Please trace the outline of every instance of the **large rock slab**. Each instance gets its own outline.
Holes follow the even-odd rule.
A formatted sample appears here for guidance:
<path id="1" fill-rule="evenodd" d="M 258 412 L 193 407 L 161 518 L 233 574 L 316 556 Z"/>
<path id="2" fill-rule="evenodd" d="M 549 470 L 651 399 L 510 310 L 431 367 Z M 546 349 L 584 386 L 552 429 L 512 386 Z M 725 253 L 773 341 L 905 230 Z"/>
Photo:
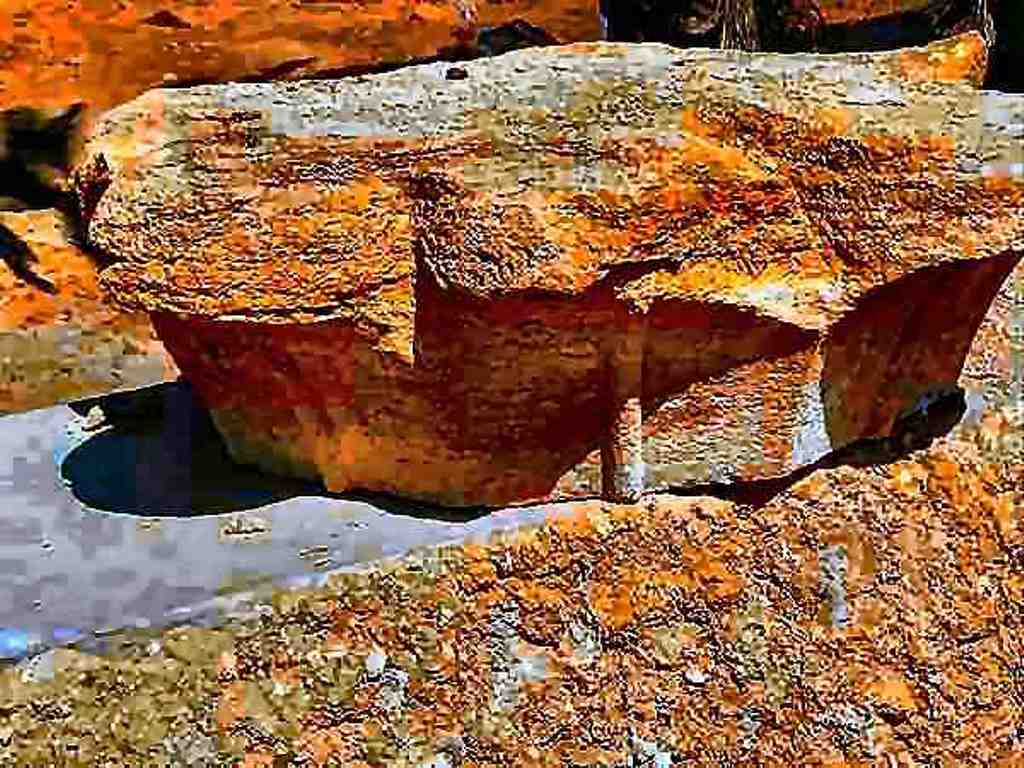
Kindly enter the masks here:
<path id="1" fill-rule="evenodd" d="M 883 436 L 917 403 L 954 385 L 977 325 L 1024 249 L 1024 98 L 906 77 L 906 63 L 978 50 L 976 35 L 932 51 L 826 56 L 783 56 L 598 43 L 525 51 L 459 65 L 429 64 L 378 76 L 293 84 L 234 84 L 152 92 L 105 115 L 91 138 L 77 178 L 92 245 L 121 260 L 100 276 L 112 300 L 150 312 L 161 340 L 204 397 L 235 458 L 275 471 L 324 479 L 330 490 L 373 489 L 454 505 L 494 504 L 595 494 L 630 498 L 645 489 L 781 475 L 861 438 Z"/>

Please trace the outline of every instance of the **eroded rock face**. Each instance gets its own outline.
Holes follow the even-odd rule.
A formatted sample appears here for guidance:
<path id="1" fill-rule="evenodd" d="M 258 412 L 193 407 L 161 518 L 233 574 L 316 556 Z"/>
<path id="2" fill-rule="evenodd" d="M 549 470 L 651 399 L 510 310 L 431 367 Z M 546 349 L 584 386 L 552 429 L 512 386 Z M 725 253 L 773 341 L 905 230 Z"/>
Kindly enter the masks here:
<path id="1" fill-rule="evenodd" d="M 460 506 L 598 494 L 629 499 L 645 489 L 781 475 L 861 438 L 883 436 L 922 397 L 955 383 L 977 325 L 1024 249 L 1024 99 L 906 75 L 916 65 L 953 69 L 985 49 L 975 35 L 927 49 L 880 54 L 785 57 L 619 44 L 583 44 L 521 52 L 460 65 L 467 76 L 449 80 L 444 63 L 331 82 L 229 85 L 152 92 L 108 114 L 93 133 L 80 174 L 94 203 L 89 242 L 120 260 L 100 277 L 115 302 L 151 312 L 159 337 L 204 397 L 235 458 L 277 472 L 323 479 L 330 490 L 371 489 Z"/>

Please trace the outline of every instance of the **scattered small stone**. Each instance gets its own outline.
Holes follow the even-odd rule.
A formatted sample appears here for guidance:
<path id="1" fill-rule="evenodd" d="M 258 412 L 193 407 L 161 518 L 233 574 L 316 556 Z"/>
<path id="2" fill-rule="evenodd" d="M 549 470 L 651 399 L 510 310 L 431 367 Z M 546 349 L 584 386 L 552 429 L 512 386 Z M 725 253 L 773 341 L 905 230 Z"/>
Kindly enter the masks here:
<path id="1" fill-rule="evenodd" d="M 819 722 L 830 730 L 837 745 L 845 751 L 849 751 L 858 749 L 869 755 L 874 755 L 876 751 L 875 742 L 875 716 L 873 710 L 851 704 L 846 704 L 830 711 L 820 718 Z"/>
<path id="2" fill-rule="evenodd" d="M 315 557 L 321 557 L 329 553 L 329 547 L 326 545 L 317 545 L 305 548 L 299 551 L 298 556 L 303 559 L 311 559 Z"/>
<path id="3" fill-rule="evenodd" d="M 850 624 L 850 613 L 847 601 L 846 578 L 848 567 L 848 558 L 845 548 L 840 545 L 823 549 L 819 557 L 823 587 L 829 598 L 831 606 L 831 625 L 837 629 L 844 629 Z"/>
<path id="4" fill-rule="evenodd" d="M 55 675 L 55 653 L 52 649 L 24 659 L 17 666 L 21 680 L 26 683 L 35 684 L 51 681 Z"/>
<path id="5" fill-rule="evenodd" d="M 201 733 L 190 732 L 166 738 L 164 744 L 172 766 L 176 768 L 213 768 L 217 763 L 217 743 L 215 738 Z"/>
<path id="6" fill-rule="evenodd" d="M 447 71 L 445 77 L 449 80 L 463 80 L 468 78 L 469 74 L 465 68 L 459 67 L 450 67 Z"/>
<path id="7" fill-rule="evenodd" d="M 384 670 L 388 660 L 387 655 L 377 647 L 367 657 L 365 661 L 365 667 L 369 676 L 373 678 L 379 677 Z"/>
<path id="8" fill-rule="evenodd" d="M 88 411 L 83 421 L 82 428 L 86 431 L 94 431 L 106 425 L 107 423 L 106 415 L 99 405 L 94 405 Z"/>
<path id="9" fill-rule="evenodd" d="M 420 764 L 419 768 L 452 768 L 452 764 L 447 756 L 442 753 L 434 756 L 427 762 Z"/>
<path id="10" fill-rule="evenodd" d="M 600 640 L 596 632 L 592 628 L 581 622 L 575 621 L 570 624 L 568 629 L 576 660 L 582 662 L 587 662 L 595 659 L 599 656 L 601 649 Z"/>
<path id="11" fill-rule="evenodd" d="M 698 668 L 689 668 L 684 674 L 685 679 L 692 685 L 699 686 L 705 685 L 707 681 L 707 676 L 703 671 Z"/>
<path id="12" fill-rule="evenodd" d="M 741 743 L 745 750 L 753 750 L 756 745 L 758 733 L 761 727 L 763 716 L 759 710 L 753 707 L 744 707 L 740 713 L 740 720 L 739 724 L 742 735 Z"/>
<path id="13" fill-rule="evenodd" d="M 378 697 L 378 705 L 387 712 L 397 712 L 404 706 L 406 691 L 410 677 L 403 669 L 389 668 L 382 675 L 382 687 Z"/>
<path id="14" fill-rule="evenodd" d="M 499 711 L 510 711 L 516 706 L 519 696 L 519 674 L 514 652 L 516 644 L 520 641 L 518 630 L 520 618 L 518 608 L 513 602 L 497 605 L 492 611 L 490 623 L 490 645 L 492 688 L 492 704 Z"/>
<path id="15" fill-rule="evenodd" d="M 190 29 L 192 25 L 188 22 L 176 14 L 166 9 L 160 9 L 143 19 L 141 23 L 153 26 L 177 30 Z"/>
<path id="16" fill-rule="evenodd" d="M 267 534 L 270 530 L 269 522 L 259 517 L 248 515 L 239 515 L 232 518 L 221 526 L 218 533 L 218 537 L 220 541 L 240 539 L 244 540 L 261 536 Z"/>
<path id="17" fill-rule="evenodd" d="M 634 734 L 631 738 L 631 748 L 627 764 L 628 768 L 671 768 L 672 764 L 671 753 L 662 750 L 656 742 L 650 742 L 638 737 Z"/>
<path id="18" fill-rule="evenodd" d="M 525 683 L 536 682 L 540 682 L 546 679 L 548 675 L 548 661 L 546 656 L 542 653 L 531 653 L 517 657 L 516 673 L 520 681 Z"/>

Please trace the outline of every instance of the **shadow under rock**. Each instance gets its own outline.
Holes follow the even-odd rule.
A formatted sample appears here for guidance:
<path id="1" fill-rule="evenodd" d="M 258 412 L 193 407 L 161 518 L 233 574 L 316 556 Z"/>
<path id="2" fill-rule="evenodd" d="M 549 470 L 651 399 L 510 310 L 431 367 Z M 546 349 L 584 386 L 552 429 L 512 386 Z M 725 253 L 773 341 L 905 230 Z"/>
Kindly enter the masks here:
<path id="1" fill-rule="evenodd" d="M 59 472 L 75 497 L 88 507 L 110 512 L 157 517 L 185 517 L 234 512 L 254 508 L 301 495 L 323 495 L 320 484 L 276 477 L 232 461 L 205 408 L 197 401 L 189 384 L 181 380 L 137 390 L 112 394 L 68 404 L 80 416 L 94 415 L 86 419 L 85 428 L 98 430 L 66 455 Z M 95 407 L 102 411 L 103 419 L 96 419 Z"/>
<path id="2" fill-rule="evenodd" d="M 841 466 L 864 467 L 892 463 L 907 458 L 911 453 L 928 448 L 933 441 L 947 435 L 960 421 L 966 412 L 966 398 L 963 388 L 957 387 L 949 389 L 940 389 L 924 395 L 895 422 L 890 437 L 858 440 L 784 476 L 732 483 L 711 483 L 672 489 L 668 492 L 678 496 L 712 496 L 757 509 L 771 502 L 774 498 L 819 469 L 833 469 Z"/>
<path id="3" fill-rule="evenodd" d="M 337 494 L 327 491 L 321 483 L 278 476 L 233 461 L 204 406 L 186 380 L 177 381 L 68 403 L 70 408 L 97 432 L 68 453 L 60 468 L 61 476 L 77 499 L 91 508 L 116 513 L 157 517 L 190 517 L 244 511 L 303 495 L 366 503 L 389 514 L 446 522 L 470 522 L 488 515 L 495 510 L 486 507 L 446 508 L 379 492 L 359 491 Z M 102 413 L 102 420 L 88 416 L 97 406 Z"/>
<path id="4" fill-rule="evenodd" d="M 319 483 L 283 478 L 232 461 L 208 414 L 184 380 L 80 401 L 69 406 L 98 430 L 70 452 L 60 467 L 61 476 L 77 499 L 91 508 L 118 513 L 159 517 L 186 517 L 242 511 L 299 496 L 315 496 L 365 502 L 392 515 L 448 522 L 468 522 L 487 516 L 496 510 L 486 507 L 447 508 L 377 492 L 359 491 L 332 495 Z M 709 495 L 758 508 L 818 469 L 883 464 L 899 460 L 949 432 L 959 421 L 967 408 L 962 388 L 928 394 L 898 420 L 889 438 L 859 441 L 782 477 L 732 483 L 712 483 L 669 490 L 673 495 L 688 496 Z M 94 419 L 97 405 L 104 419 Z"/>

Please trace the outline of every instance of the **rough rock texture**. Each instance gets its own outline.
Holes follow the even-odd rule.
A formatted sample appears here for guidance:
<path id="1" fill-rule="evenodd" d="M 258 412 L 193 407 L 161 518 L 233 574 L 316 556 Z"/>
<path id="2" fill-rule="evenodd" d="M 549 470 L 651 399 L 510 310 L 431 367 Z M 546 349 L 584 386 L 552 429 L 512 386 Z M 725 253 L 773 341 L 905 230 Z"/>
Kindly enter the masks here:
<path id="1" fill-rule="evenodd" d="M 216 86 L 150 93 L 108 114 L 95 129 L 79 178 L 93 245 L 122 260 L 101 276 L 116 301 L 151 312 L 160 339 L 206 398 L 235 458 L 289 474 L 323 477 L 330 489 L 372 488 L 452 504 L 493 504 L 600 492 L 631 497 L 639 489 L 784 474 L 858 438 L 884 435 L 923 395 L 953 386 L 976 328 L 1024 248 L 1023 100 L 907 75 L 924 62 L 939 69 L 977 60 L 980 40 L 972 35 L 930 50 L 832 57 L 751 55 L 650 45 L 582 44 L 462 64 L 468 77 L 451 81 L 440 64 L 332 82 Z"/>
<path id="2" fill-rule="evenodd" d="M 0 212 L 0 223 L 25 240 L 39 258 L 37 272 L 58 287 L 52 295 L 25 284 L 4 268 L 0 268 L 0 414 L 27 410 L 125 388 L 141 387 L 177 377 L 176 368 L 157 338 L 145 313 L 124 313 L 103 302 L 94 264 L 65 240 L 63 227 L 54 211 Z"/>
<path id="3" fill-rule="evenodd" d="M 20 246 L 40 259 L 39 269 L 15 270 L 16 281 L 0 263 L 0 412 L 32 408 L 121 388 L 153 384 L 175 374 L 144 315 L 116 318 L 95 290 L 95 268 L 72 240 L 52 225 L 64 174 L 44 161 L 42 175 L 17 173 L 18 151 L 8 143 L 12 109 L 29 108 L 49 117 L 78 102 L 84 106 L 82 122 L 153 87 L 243 79 L 276 80 L 331 76 L 352 69 L 394 66 L 424 57 L 488 55 L 517 36 L 534 45 L 545 43 L 537 28 L 560 41 L 591 40 L 601 36 L 596 7 L 580 0 L 494 0 L 380 0 L 354 3 L 212 2 L 90 0 L 55 3 L 14 0 L 0 6 L 0 212 L 0 240 L 27 234 Z M 29 150 L 45 156 L 54 137 L 33 136 Z M 79 148 L 78 128 L 70 131 L 71 150 Z M 68 281 L 68 285 L 48 283 L 46 275 Z M 8 257 L 0 241 L 0 256 Z"/>
<path id="4" fill-rule="evenodd" d="M 109 659 L 62 649 L 49 658 L 52 680 L 38 680 L 47 660 L 0 673 L 5 718 L 0 727 L 0 766 L 185 764 L 182 754 L 204 754 L 208 765 L 480 766 L 508 768 L 663 766 L 745 766 L 1018 768 L 1024 744 L 1024 575 L 1024 491 L 1019 481 L 1024 464 L 982 461 L 976 446 L 945 441 L 886 468 L 818 470 L 759 508 L 707 498 L 650 497 L 641 506 L 580 502 L 553 509 L 548 523 L 478 545 L 433 549 L 399 563 L 331 577 L 324 589 L 283 593 L 252 607 L 253 618 L 214 631 L 188 627 L 126 639 Z"/>

